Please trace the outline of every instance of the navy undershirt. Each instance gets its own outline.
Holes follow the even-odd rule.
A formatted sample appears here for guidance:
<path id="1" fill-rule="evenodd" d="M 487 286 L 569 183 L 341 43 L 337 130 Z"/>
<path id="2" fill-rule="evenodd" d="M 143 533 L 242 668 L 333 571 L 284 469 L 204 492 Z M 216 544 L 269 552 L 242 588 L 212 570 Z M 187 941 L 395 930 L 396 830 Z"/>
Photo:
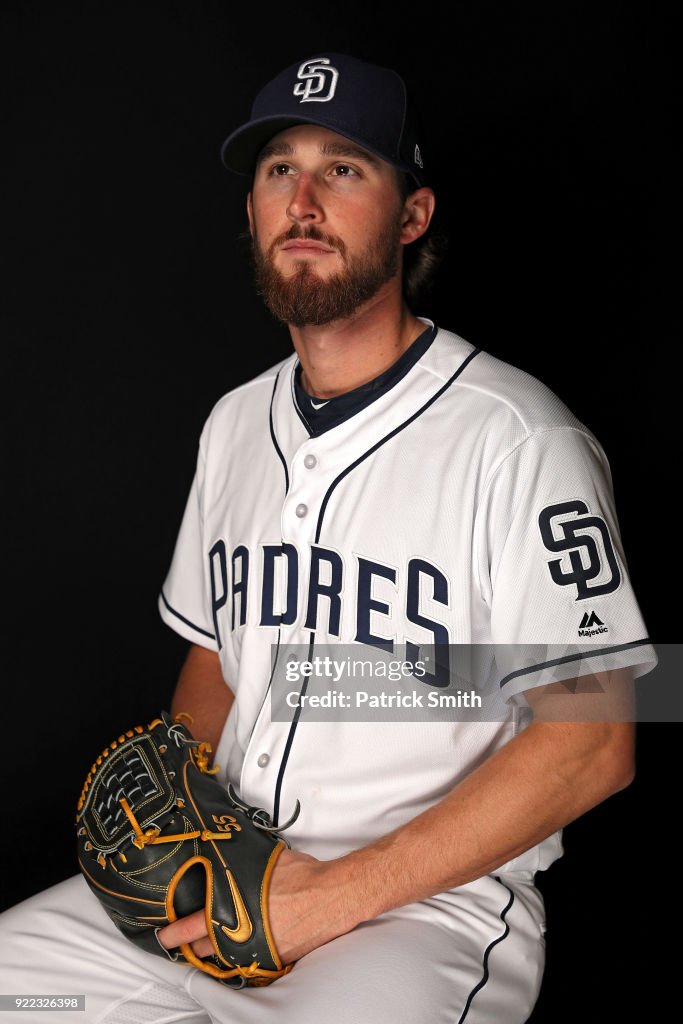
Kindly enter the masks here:
<path id="1" fill-rule="evenodd" d="M 320 399 L 307 394 L 301 385 L 302 366 L 299 362 L 295 368 L 294 387 L 297 409 L 310 435 L 315 437 L 340 424 L 376 400 L 393 387 L 412 367 L 428 349 L 437 333 L 436 325 L 428 326 L 392 366 L 376 378 L 348 392 L 327 400 Z"/>

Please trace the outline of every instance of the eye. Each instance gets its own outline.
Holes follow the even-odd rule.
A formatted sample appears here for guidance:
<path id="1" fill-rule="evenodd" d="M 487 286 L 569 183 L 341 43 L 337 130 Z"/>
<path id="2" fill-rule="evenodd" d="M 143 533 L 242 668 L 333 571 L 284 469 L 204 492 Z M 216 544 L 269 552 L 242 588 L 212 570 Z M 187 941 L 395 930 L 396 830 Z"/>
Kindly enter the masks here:
<path id="1" fill-rule="evenodd" d="M 344 177 L 348 177 L 357 176 L 358 172 L 354 169 L 348 165 L 343 164 L 339 164 L 334 167 L 332 172 L 335 176 Z"/>
<path id="2" fill-rule="evenodd" d="M 278 163 L 273 165 L 271 169 L 271 173 L 275 176 L 286 176 L 291 170 L 290 166 L 285 163 Z"/>

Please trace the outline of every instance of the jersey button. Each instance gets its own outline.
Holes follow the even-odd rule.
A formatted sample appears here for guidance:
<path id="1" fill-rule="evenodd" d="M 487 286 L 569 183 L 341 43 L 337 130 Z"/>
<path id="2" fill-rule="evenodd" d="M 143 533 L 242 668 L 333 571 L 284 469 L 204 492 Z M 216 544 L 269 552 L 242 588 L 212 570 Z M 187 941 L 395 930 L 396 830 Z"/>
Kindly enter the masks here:
<path id="1" fill-rule="evenodd" d="M 308 508 L 306 504 L 302 503 L 297 505 L 295 511 L 297 517 L 302 518 L 307 514 Z"/>
<path id="2" fill-rule="evenodd" d="M 263 768 L 267 766 L 270 760 L 270 756 L 266 753 L 262 753 L 257 759 L 257 763 L 259 767 Z"/>
<path id="3" fill-rule="evenodd" d="M 309 469 L 313 469 L 317 464 L 317 458 L 311 452 L 305 456 L 304 461 L 304 466 Z"/>

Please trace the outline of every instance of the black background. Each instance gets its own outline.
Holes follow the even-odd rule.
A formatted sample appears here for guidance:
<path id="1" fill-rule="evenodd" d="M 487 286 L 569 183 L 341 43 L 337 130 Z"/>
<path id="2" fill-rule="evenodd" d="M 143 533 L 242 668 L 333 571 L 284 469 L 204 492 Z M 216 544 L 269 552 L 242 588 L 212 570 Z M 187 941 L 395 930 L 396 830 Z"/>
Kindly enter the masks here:
<path id="1" fill-rule="evenodd" d="M 72 818 L 86 767 L 111 737 L 167 707 L 186 645 L 157 617 L 156 596 L 168 566 L 192 473 L 200 427 L 217 397 L 290 353 L 289 334 L 268 316 L 254 293 L 243 241 L 245 182 L 222 169 L 217 153 L 226 134 L 246 118 L 254 91 L 283 66 L 328 50 L 350 52 L 398 68 L 423 111 L 426 161 L 452 245 L 431 301 L 417 311 L 544 380 L 598 436 L 610 459 L 627 562 L 646 622 L 656 642 L 676 641 L 679 610 L 667 578 L 675 578 L 677 521 L 670 488 L 679 463 L 673 352 L 681 333 L 674 299 L 678 234 L 673 210 L 678 100 L 672 73 L 675 38 L 665 9 L 618 3 L 469 3 L 438 4 L 284 5 L 277 9 L 207 2 L 4 4 L 1 22 L 4 287 L 2 306 L 6 426 L 3 738 L 3 906 L 75 872 Z M 667 808 L 674 800 L 680 725 L 640 725 L 637 780 L 565 831 L 566 856 L 538 877 L 548 908 L 548 967 L 533 1022 L 617 1019 L 662 999 L 667 989 L 667 950 L 675 935 L 674 859 Z"/>

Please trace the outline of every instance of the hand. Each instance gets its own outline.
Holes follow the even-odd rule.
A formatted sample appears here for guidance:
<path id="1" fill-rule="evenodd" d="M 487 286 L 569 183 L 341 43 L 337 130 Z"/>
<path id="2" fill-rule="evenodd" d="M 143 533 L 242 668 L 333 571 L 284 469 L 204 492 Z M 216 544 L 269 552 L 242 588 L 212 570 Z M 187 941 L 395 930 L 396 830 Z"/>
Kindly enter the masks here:
<path id="1" fill-rule="evenodd" d="M 271 929 L 276 946 L 283 963 L 291 963 L 351 928 L 342 926 L 342 916 L 339 896 L 340 888 L 332 882 L 335 862 L 322 862 L 306 854 L 285 850 L 278 859 L 272 877 L 269 901 L 269 914 Z"/>
<path id="2" fill-rule="evenodd" d="M 282 963 L 291 963 L 353 927 L 353 922 L 345 925 L 345 916 L 338 885 L 332 884 L 333 862 L 322 862 L 307 854 L 285 849 L 279 857 L 272 874 L 269 899 L 269 916 L 272 935 Z M 212 955 L 214 950 L 206 930 L 204 910 L 202 909 L 167 926 L 158 932 L 158 939 L 167 950 L 189 943 L 199 958 Z"/>

